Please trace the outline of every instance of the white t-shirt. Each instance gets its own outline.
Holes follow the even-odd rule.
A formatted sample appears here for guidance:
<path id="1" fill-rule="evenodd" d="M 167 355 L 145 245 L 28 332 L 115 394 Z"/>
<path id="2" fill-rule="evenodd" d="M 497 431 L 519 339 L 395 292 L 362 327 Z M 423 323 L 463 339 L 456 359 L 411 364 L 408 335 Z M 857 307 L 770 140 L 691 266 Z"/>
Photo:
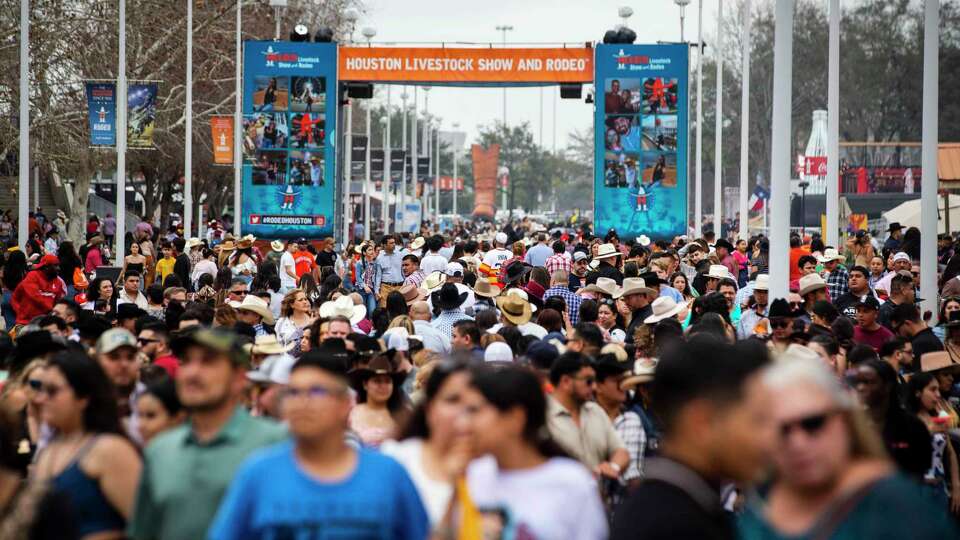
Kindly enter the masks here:
<path id="1" fill-rule="evenodd" d="M 608 524 L 595 480 L 583 465 L 568 458 L 553 458 L 541 465 L 530 469 L 515 471 L 500 471 L 493 456 L 485 456 L 472 462 L 467 471 L 468 487 L 474 502 L 485 519 L 501 519 L 505 528 L 510 528 L 511 534 L 502 537 L 521 538 L 535 538 L 539 540 L 583 540 L 606 539 L 608 535 Z"/>
<path id="2" fill-rule="evenodd" d="M 513 256 L 511 252 L 501 248 L 496 248 L 487 252 L 484 256 L 482 260 L 483 263 L 494 269 L 499 269 L 501 264 Z"/>
<path id="3" fill-rule="evenodd" d="M 295 277 L 291 276 L 287 273 L 288 267 L 296 275 L 296 264 L 292 255 L 289 251 L 285 251 L 281 257 L 279 275 L 280 273 L 281 288 L 295 288 L 297 285 Z"/>
<path id="4" fill-rule="evenodd" d="M 404 467 L 414 484 L 430 520 L 432 526 L 442 521 L 447 511 L 453 492 L 453 486 L 448 482 L 434 480 L 427 475 L 423 466 L 423 441 L 419 439 L 407 439 L 399 442 L 391 440 L 385 441 L 380 448 L 381 452 L 392 457 Z"/>
<path id="5" fill-rule="evenodd" d="M 445 272 L 448 261 L 447 259 L 437 253 L 431 252 L 423 257 L 421 261 L 420 268 L 426 276 L 435 271 Z"/>

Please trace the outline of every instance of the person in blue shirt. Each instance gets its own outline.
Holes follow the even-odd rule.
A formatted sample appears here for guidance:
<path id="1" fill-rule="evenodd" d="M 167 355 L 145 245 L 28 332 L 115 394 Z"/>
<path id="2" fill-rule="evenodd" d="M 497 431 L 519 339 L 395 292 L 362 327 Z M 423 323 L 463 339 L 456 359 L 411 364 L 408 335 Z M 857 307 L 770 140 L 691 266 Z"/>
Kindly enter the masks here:
<path id="1" fill-rule="evenodd" d="M 299 538 L 377 539 L 422 540 L 429 536 L 429 524 L 427 514 L 414 485 L 402 466 L 391 458 L 377 452 L 352 448 L 345 442 L 344 433 L 351 406 L 351 399 L 344 366 L 339 361 L 320 354 L 307 353 L 293 366 L 284 396 L 282 412 L 293 440 L 263 450 L 245 461 L 233 481 L 207 534 L 208 540 Z"/>

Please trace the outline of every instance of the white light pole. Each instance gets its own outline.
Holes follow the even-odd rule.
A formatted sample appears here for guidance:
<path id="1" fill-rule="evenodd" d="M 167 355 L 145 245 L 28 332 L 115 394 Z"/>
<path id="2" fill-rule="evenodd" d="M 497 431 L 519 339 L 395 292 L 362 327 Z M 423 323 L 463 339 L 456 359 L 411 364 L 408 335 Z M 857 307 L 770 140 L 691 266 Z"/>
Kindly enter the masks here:
<path id="1" fill-rule="evenodd" d="M 366 119 L 365 130 L 366 139 L 365 162 L 365 173 L 363 191 L 364 217 L 364 241 L 369 240 L 371 233 L 371 199 L 371 148 L 372 144 L 371 137 L 371 109 L 369 99 L 365 103 L 365 115 Z M 365 27 L 360 31 L 366 39 L 369 48 L 372 39 L 376 34 L 375 28 L 371 27 Z"/>
<path id="2" fill-rule="evenodd" d="M 350 238 L 353 233 L 353 204 L 351 199 L 352 185 L 352 152 L 353 148 L 352 123 L 352 103 L 348 97 L 344 106 L 345 130 L 344 128 L 345 145 L 344 174 L 346 186 L 345 192 L 344 233 L 344 246 L 348 243 Z"/>
<path id="3" fill-rule="evenodd" d="M 828 58 L 828 112 L 826 198 L 825 209 L 827 230 L 823 232 L 827 244 L 839 248 L 839 65 L 839 37 L 840 15 L 839 0 L 830 0 L 828 17 L 829 33 Z"/>
<path id="4" fill-rule="evenodd" d="M 453 182 L 452 191 L 453 195 L 452 206 L 452 213 L 455 217 L 458 213 L 457 209 L 458 203 L 457 199 L 458 197 L 458 155 L 460 151 L 459 145 L 457 144 L 458 138 L 458 131 L 460 124 L 456 122 L 452 123 L 453 133 Z"/>
<path id="5" fill-rule="evenodd" d="M 703 142 L 702 135 L 703 113 L 702 65 L 703 49 L 702 32 L 703 0 L 698 0 L 698 29 L 697 80 L 697 117 L 696 122 L 695 187 L 695 213 L 694 217 L 695 237 L 702 238 L 702 222 L 703 218 L 702 199 L 702 146 Z"/>
<path id="6" fill-rule="evenodd" d="M 242 26 L 242 6 L 243 0 L 237 0 L 236 4 L 235 63 L 235 104 L 234 127 L 234 197 L 233 201 L 234 211 L 234 236 L 240 236 L 242 195 L 242 148 L 241 144 L 242 124 L 242 38 L 241 34 Z"/>
<path id="7" fill-rule="evenodd" d="M 740 216 L 739 237 L 745 240 L 749 238 L 749 219 L 748 196 L 749 174 L 749 119 L 751 36 L 752 27 L 751 12 L 751 0 L 745 0 L 743 8 L 742 68 L 741 95 L 741 127 L 739 212 Z"/>
<path id="8" fill-rule="evenodd" d="M 687 84 L 686 103 L 688 114 L 688 124 L 684 126 L 685 132 L 685 141 L 687 141 L 685 152 L 686 162 L 687 198 L 689 202 L 690 176 L 689 172 L 690 166 L 690 127 L 689 122 L 690 100 L 689 84 Z M 680 9 L 680 40 L 686 48 L 686 53 L 688 61 L 687 73 L 689 82 L 690 68 L 689 62 L 690 56 L 690 49 L 689 45 L 685 40 L 685 9 L 691 0 L 674 0 L 674 2 Z M 685 226 L 685 231 L 689 230 Z"/>
<path id="9" fill-rule="evenodd" d="M 440 133 L 441 121 L 438 116 L 435 123 L 436 145 L 436 161 L 434 165 L 435 172 L 434 179 L 434 211 L 436 216 L 439 216 L 440 212 L 440 187 L 439 183 L 440 177 Z M 439 218 L 437 221 L 438 229 L 439 231 Z"/>
<path id="10" fill-rule="evenodd" d="M 391 86 L 387 85 L 386 115 L 380 119 L 383 125 L 384 135 L 383 150 L 384 154 L 382 192 L 383 201 L 382 210 L 383 229 L 385 233 L 389 232 L 391 222 L 389 209 L 390 205 L 389 202 L 392 185 L 392 173 L 390 129 L 391 125 Z"/>
<path id="11" fill-rule="evenodd" d="M 193 38 L 193 0 L 187 0 L 186 82 L 185 125 L 184 183 L 183 196 L 184 213 L 183 218 L 184 237 L 189 239 L 192 235 L 193 209 L 192 178 L 192 127 L 193 123 L 192 104 L 192 93 L 193 77 L 192 70 L 193 64 L 192 60 Z"/>
<path id="12" fill-rule="evenodd" d="M 18 197 L 18 245 L 22 247 L 26 245 L 29 234 L 29 163 L 30 159 L 29 144 L 29 28 L 29 0 L 20 0 L 20 48 L 19 123 L 20 136 L 18 162 L 19 166 Z"/>
<path id="13" fill-rule="evenodd" d="M 502 45 L 505 49 L 506 43 L 506 33 L 515 29 L 512 25 L 499 25 L 495 27 L 497 31 L 501 32 L 502 36 Z M 503 89 L 503 107 L 502 111 L 503 121 L 504 127 L 506 127 L 507 121 L 507 95 L 506 86 Z"/>
<path id="14" fill-rule="evenodd" d="M 417 200 L 416 194 L 417 186 L 419 182 L 417 141 L 418 135 L 417 131 L 418 99 L 418 87 L 414 85 L 413 94 L 411 128 L 410 132 L 411 142 L 411 162 L 412 192 L 411 196 L 413 200 Z M 423 214 L 423 208 L 421 208 L 421 217 Z"/>
<path id="15" fill-rule="evenodd" d="M 405 230 L 405 208 L 407 189 L 407 173 L 406 160 L 405 158 L 401 170 L 401 179 L 398 214 L 399 214 L 395 228 L 397 232 L 401 232 Z M 402 107 L 401 108 L 401 147 L 406 155 L 407 147 L 407 119 L 408 111 L 407 102 L 409 95 L 405 85 L 401 94 Z"/>
<path id="16" fill-rule="evenodd" d="M 430 131 L 431 127 L 429 108 L 429 94 L 431 87 L 423 87 L 424 94 L 423 125 L 422 123 L 423 132 L 422 137 L 423 143 L 420 148 L 421 152 L 428 160 L 426 174 L 423 180 L 422 193 L 422 206 L 424 213 L 424 217 L 429 214 L 430 202 L 428 181 L 430 174 L 431 135 Z"/>
<path id="17" fill-rule="evenodd" d="M 722 238 L 722 208 L 723 204 L 722 195 L 722 130 L 723 126 L 722 113 L 723 65 L 722 28 L 722 10 L 723 0 L 718 0 L 717 25 L 717 31 L 716 44 L 714 49 L 716 61 L 716 95 L 715 118 L 715 145 L 714 186 L 714 232 L 717 239 Z"/>
<path id="18" fill-rule="evenodd" d="M 937 194 L 939 181 L 937 156 L 938 150 L 938 118 L 939 80 L 938 65 L 939 43 L 939 0 L 925 0 L 924 8 L 922 138 L 921 221 L 921 260 L 926 263 L 921 264 L 920 288 L 920 296 L 925 299 L 922 304 L 922 310 L 934 313 L 932 324 L 936 324 L 937 300 L 937 243 L 938 223 Z"/>
<path id="19" fill-rule="evenodd" d="M 119 0 L 119 17 L 117 99 L 116 103 L 117 129 L 116 211 L 115 247 L 114 248 L 115 262 L 119 263 L 125 256 L 124 250 L 125 222 L 126 215 L 125 202 L 126 176 L 127 122 L 127 91 L 126 64 L 126 32 L 125 28 L 126 20 L 126 0 Z"/>
<path id="20" fill-rule="evenodd" d="M 771 299 L 786 298 L 789 291 L 789 188 L 791 165 L 790 147 L 791 131 L 793 20 L 794 16 L 793 0 L 776 0 L 775 10 L 774 65 L 771 158 L 770 234 L 769 267 Z"/>

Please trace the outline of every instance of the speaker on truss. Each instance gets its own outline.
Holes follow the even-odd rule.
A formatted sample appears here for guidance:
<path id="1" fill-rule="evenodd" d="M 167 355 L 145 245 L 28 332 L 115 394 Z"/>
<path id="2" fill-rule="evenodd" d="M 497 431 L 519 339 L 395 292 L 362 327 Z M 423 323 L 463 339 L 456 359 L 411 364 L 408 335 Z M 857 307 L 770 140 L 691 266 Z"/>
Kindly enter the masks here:
<path id="1" fill-rule="evenodd" d="M 560 84 L 560 95 L 561 99 L 580 99 L 582 95 L 582 84 Z"/>
<path id="2" fill-rule="evenodd" d="M 348 97 L 358 99 L 371 99 L 373 96 L 373 85 L 370 83 L 346 83 Z"/>

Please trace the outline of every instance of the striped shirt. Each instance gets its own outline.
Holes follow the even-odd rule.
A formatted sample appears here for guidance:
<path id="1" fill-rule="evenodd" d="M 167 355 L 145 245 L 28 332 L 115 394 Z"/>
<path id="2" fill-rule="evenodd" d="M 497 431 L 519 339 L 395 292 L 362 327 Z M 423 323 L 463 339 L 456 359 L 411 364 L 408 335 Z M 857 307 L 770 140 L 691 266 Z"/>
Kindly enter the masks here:
<path id="1" fill-rule="evenodd" d="M 579 309 L 583 298 L 570 291 L 567 286 L 557 285 L 546 290 L 544 294 L 544 302 L 548 297 L 559 296 L 565 300 L 570 319 L 571 325 L 576 325 L 579 321 Z"/>

